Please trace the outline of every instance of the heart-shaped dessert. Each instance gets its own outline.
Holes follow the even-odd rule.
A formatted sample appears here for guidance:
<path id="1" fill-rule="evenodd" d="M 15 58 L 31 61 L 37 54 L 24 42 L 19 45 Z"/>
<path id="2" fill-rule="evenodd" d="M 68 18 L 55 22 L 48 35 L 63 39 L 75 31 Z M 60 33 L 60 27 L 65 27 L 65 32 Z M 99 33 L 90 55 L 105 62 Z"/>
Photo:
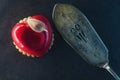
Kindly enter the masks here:
<path id="1" fill-rule="evenodd" d="M 43 16 L 39 15 L 34 15 L 36 16 L 29 17 L 19 21 L 13 28 L 12 31 L 12 36 L 13 42 L 17 49 L 25 55 L 33 57 L 39 57 L 44 55 L 48 50 L 51 46 L 53 42 L 53 36 L 51 26 L 48 20 Z"/>

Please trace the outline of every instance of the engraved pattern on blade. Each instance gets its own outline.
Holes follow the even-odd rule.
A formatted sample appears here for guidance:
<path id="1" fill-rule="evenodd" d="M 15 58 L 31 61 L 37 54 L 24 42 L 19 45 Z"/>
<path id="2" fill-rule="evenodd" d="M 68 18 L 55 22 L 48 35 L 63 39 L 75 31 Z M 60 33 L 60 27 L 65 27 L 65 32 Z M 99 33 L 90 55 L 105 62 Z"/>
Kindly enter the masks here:
<path id="1" fill-rule="evenodd" d="M 57 5 L 54 11 L 54 16 L 53 18 L 56 26 L 58 30 L 67 43 L 79 53 L 77 54 L 80 54 L 87 62 L 91 64 L 100 66 L 101 64 L 101 66 L 108 62 L 108 51 L 107 49 L 100 38 L 99 37 L 95 30 L 94 30 L 92 26 L 82 12 L 81 12 L 76 8 L 73 6 L 66 4 L 60 4 L 58 5 Z"/>
<path id="2" fill-rule="evenodd" d="M 81 30 L 81 25 L 77 24 L 76 23 L 72 29 L 71 27 L 71 33 L 75 36 L 77 36 L 75 37 L 79 39 L 80 40 L 84 40 L 82 41 L 87 42 L 86 38 L 84 37 L 86 36 L 83 30 L 82 28 Z"/>

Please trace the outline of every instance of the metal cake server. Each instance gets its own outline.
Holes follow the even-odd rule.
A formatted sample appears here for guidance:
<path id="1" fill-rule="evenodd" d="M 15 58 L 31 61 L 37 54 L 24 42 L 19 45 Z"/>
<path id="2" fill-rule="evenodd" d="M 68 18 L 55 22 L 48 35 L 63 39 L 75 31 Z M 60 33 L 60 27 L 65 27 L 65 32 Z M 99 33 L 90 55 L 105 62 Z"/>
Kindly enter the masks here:
<path id="1" fill-rule="evenodd" d="M 56 4 L 53 10 L 53 16 L 52 14 L 53 20 L 57 29 L 63 38 L 77 53 L 86 61 L 90 64 L 91 64 L 98 67 L 103 68 L 110 72 L 116 80 L 120 80 L 120 79 L 116 73 L 111 69 L 108 63 L 109 63 L 108 56 L 108 50 L 93 27 L 84 14 L 75 7 L 73 5 L 67 4 Z"/>

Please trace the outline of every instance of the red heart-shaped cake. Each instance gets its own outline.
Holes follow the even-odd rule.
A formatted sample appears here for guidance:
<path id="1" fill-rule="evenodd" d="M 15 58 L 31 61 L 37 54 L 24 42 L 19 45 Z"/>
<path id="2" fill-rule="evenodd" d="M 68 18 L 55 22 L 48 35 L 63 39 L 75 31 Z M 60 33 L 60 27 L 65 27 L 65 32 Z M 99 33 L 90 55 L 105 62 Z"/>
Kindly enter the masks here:
<path id="1" fill-rule="evenodd" d="M 29 17 L 19 21 L 19 23 L 18 23 L 13 27 L 12 32 L 12 36 L 13 42 L 17 49 L 25 55 L 33 57 L 37 57 L 42 56 L 46 53 L 51 46 L 53 41 L 53 38 L 51 26 L 48 20 L 43 16 L 39 15 L 34 15 L 36 16 Z"/>

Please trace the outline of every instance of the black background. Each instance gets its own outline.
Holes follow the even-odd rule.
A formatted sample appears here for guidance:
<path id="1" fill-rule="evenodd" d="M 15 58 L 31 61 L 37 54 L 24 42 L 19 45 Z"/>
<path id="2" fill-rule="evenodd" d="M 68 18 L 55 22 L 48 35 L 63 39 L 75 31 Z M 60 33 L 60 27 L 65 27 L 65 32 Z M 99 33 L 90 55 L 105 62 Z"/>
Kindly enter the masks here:
<path id="1" fill-rule="evenodd" d="M 98 68 L 87 64 L 68 44 L 64 41 L 55 28 L 51 17 L 53 8 L 56 3 L 68 3 L 72 4 L 78 8 L 85 14 L 92 24 L 110 51 L 109 54 L 110 64 L 111 66 L 120 77 L 120 1 L 118 0 L 0 0 L 0 80 L 114 80 L 114 79 L 108 72 L 103 69 Z M 21 19 L 28 16 L 39 14 L 40 14 L 45 16 L 50 22 L 54 32 L 55 38 L 54 44 L 51 49 L 45 56 L 38 58 L 31 58 L 23 55 L 17 51 L 12 43 L 11 34 L 11 30 L 15 23 L 16 23 Z"/>

